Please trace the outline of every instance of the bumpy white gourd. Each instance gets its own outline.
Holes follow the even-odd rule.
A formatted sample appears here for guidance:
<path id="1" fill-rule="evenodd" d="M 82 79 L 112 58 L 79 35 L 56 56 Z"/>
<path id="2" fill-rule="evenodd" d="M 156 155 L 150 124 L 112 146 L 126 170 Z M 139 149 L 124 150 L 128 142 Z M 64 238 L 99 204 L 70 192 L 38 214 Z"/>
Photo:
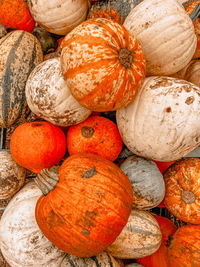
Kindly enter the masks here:
<path id="1" fill-rule="evenodd" d="M 68 126 L 72 125 L 77 124 L 85 120 L 91 113 L 91 111 L 80 105 L 71 94 L 68 88 L 67 83 L 62 74 L 61 68 L 60 57 L 49 59 L 36 66 L 29 76 L 27 81 L 25 90 L 27 103 L 32 112 L 38 116 L 56 125 L 61 126 Z"/>
<path id="2" fill-rule="evenodd" d="M 200 142 L 200 88 L 187 81 L 175 78 L 160 76 L 153 76 L 145 79 L 144 83 L 136 98 L 133 103 L 122 109 L 118 110 L 116 115 L 117 119 L 117 124 L 124 143 L 134 154 L 151 159 L 159 161 L 172 161 L 182 158 L 194 149 L 199 146 Z"/>
<path id="3" fill-rule="evenodd" d="M 124 24 L 125 28 L 135 35 L 135 36 L 140 42 L 146 58 L 147 66 L 147 76 L 156 75 L 170 75 L 180 70 L 189 63 L 195 51 L 197 43 L 197 39 L 194 30 L 193 24 L 190 18 L 186 13 L 182 5 L 176 0 L 144 0 L 134 8 L 131 11 L 125 20 Z"/>
<path id="4" fill-rule="evenodd" d="M 1 218 L 0 223 L 0 246 L 2 253 L 4 257 L 11 267 L 59 267 L 63 259 L 66 254 L 62 251 L 57 248 L 45 237 L 39 228 L 35 219 L 35 206 L 38 199 L 42 194 L 40 190 L 33 181 L 25 185 L 11 200 L 7 206 Z"/>
<path id="5" fill-rule="evenodd" d="M 31 13 L 35 21 L 42 27 L 48 31 L 55 34 L 64 35 L 70 31 L 82 22 L 84 21 L 87 15 L 88 7 L 88 0 L 27 0 L 28 5 Z"/>

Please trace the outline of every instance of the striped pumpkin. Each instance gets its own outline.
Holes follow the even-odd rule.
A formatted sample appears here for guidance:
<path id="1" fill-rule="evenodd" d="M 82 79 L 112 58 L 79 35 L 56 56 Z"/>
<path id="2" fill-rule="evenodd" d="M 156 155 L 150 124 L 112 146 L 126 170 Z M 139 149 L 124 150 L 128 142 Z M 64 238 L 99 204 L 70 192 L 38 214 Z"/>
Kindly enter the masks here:
<path id="1" fill-rule="evenodd" d="M 36 65 L 43 61 L 43 55 L 40 43 L 34 35 L 25 31 L 17 30 L 11 32 L 1 39 L 0 40 L 0 61 L 1 65 L 0 72 L 0 126 L 4 127 L 8 127 L 11 125 L 20 117 L 26 112 L 27 105 L 25 99 L 25 87 L 27 79 L 30 73 Z"/>
<path id="2" fill-rule="evenodd" d="M 94 111 L 109 111 L 116 110 L 127 105 L 133 101 L 137 93 L 143 82 L 145 75 L 145 61 L 143 52 L 139 43 L 132 34 L 125 30 L 123 26 L 111 20 L 100 18 L 85 21 L 67 35 L 62 42 L 61 62 L 63 73 L 66 77 L 68 86 L 72 94 L 80 104 Z"/>
<path id="3" fill-rule="evenodd" d="M 162 236 L 161 231 L 159 225 L 156 220 L 148 211 L 144 211 L 136 209 L 133 209 L 129 217 L 128 221 L 126 225 L 122 231 L 113 243 L 107 247 L 106 251 L 110 253 L 113 257 L 124 259 L 131 259 L 144 257 L 152 254 L 158 249 L 160 245 L 162 240 Z"/>

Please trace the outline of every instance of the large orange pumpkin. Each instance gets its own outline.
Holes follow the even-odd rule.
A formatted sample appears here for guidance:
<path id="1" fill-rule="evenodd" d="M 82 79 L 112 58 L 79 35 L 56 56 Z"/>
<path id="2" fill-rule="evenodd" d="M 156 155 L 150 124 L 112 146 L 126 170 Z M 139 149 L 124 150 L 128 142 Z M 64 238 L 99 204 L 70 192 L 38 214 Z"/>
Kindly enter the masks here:
<path id="1" fill-rule="evenodd" d="M 46 196 L 42 196 L 38 201 L 36 207 L 36 219 L 39 226 L 46 237 L 55 245 L 62 250 L 68 253 L 76 256 L 85 257 L 93 256 L 104 250 L 107 246 L 113 242 L 120 233 L 126 224 L 132 208 L 132 187 L 127 176 L 112 162 L 90 153 L 81 153 L 70 156 L 64 161 L 59 170 L 59 180 L 54 189 L 49 192 Z M 42 176 L 43 182 L 48 183 L 49 178 L 45 179 L 43 170 L 38 176 Z"/>
<path id="2" fill-rule="evenodd" d="M 70 127 L 67 134 L 67 148 L 70 155 L 75 154 L 79 152 L 87 152 L 96 154 L 109 160 L 114 161 L 118 156 L 122 148 L 123 143 L 116 124 L 110 120 L 106 118 L 98 116 L 93 116 L 80 123 L 76 125 Z"/>
<path id="3" fill-rule="evenodd" d="M 62 130 L 58 127 L 54 125 L 49 122 L 43 121 L 38 122 L 28 122 L 20 125 L 16 128 L 11 136 L 10 145 L 11 153 L 14 160 L 20 165 L 32 171 L 32 172 L 39 173 L 42 169 L 51 167 L 59 162 L 63 157 L 66 151 L 66 139 L 64 134 Z"/>
<path id="4" fill-rule="evenodd" d="M 167 209 L 175 216 L 179 219 L 189 223 L 196 224 L 200 224 L 200 192 L 199 188 L 200 166 L 200 158 L 185 158 L 175 162 L 170 166 L 164 174 L 165 186 L 165 191 L 166 189 L 165 195 L 164 202 Z"/>
<path id="5" fill-rule="evenodd" d="M 12 28 L 20 30 L 24 30 L 29 32 L 33 32 L 32 31 L 35 25 L 35 22 L 31 15 L 26 1 L 24 0 L 1 0 L 0 3 L 0 23 L 6 26 L 6 28 Z"/>
<path id="6" fill-rule="evenodd" d="M 185 266 L 190 267 L 199 267 L 200 265 L 200 226 L 198 225 L 186 225 L 181 227 L 175 232 L 168 248 L 169 266 L 172 267 L 181 267 Z"/>
<path id="7" fill-rule="evenodd" d="M 173 222 L 166 218 L 155 214 L 151 214 L 154 216 L 158 223 L 162 233 L 162 242 L 158 250 L 154 253 L 153 254 L 143 258 L 137 259 L 137 262 L 141 264 L 145 267 L 169 267 L 168 254 L 168 248 L 167 248 L 169 240 L 170 240 L 171 236 L 175 233 L 177 229 Z"/>
<path id="8" fill-rule="evenodd" d="M 68 86 L 72 94 L 80 104 L 93 111 L 110 111 L 119 109 L 126 106 L 134 100 L 137 93 L 143 82 L 145 75 L 145 63 L 144 54 L 139 43 L 132 34 L 131 34 L 121 25 L 114 21 L 102 18 L 90 19 L 84 22 L 71 31 L 64 39 L 62 43 L 61 61 L 63 73 L 66 77 Z"/>

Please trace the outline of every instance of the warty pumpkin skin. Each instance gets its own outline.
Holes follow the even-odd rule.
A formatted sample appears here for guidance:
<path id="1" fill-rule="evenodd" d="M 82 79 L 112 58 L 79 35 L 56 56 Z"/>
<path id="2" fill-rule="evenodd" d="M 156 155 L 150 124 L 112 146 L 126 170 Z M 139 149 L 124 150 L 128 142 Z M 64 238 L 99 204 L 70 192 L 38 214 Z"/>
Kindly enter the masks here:
<path id="1" fill-rule="evenodd" d="M 70 127 L 67 133 L 67 149 L 70 155 L 82 152 L 93 153 L 111 161 L 114 161 L 118 156 L 122 148 L 123 143 L 116 124 L 110 120 L 106 118 L 98 116 L 92 116 L 87 119 L 81 123 Z"/>
<path id="2" fill-rule="evenodd" d="M 186 225 L 179 228 L 178 229 L 173 236 L 169 246 L 168 248 L 169 266 L 172 267 L 181 267 L 185 266 L 190 267 L 194 266 L 195 267 L 199 267 L 200 265 L 200 226 L 198 225 Z"/>
<path id="3" fill-rule="evenodd" d="M 17 30 L 9 33 L 4 37 L 0 39 L 0 57 L 1 61 L 0 70 L 0 92 L 1 90 L 0 99 L 0 126 L 5 128 L 11 126 L 14 122 L 28 111 L 31 112 L 27 107 L 25 96 L 25 88 L 26 82 L 30 73 L 34 68 L 35 66 L 43 61 L 43 55 L 41 46 L 39 42 L 36 37 L 32 34 L 25 31 Z"/>
<path id="4" fill-rule="evenodd" d="M 40 190 L 33 181 L 32 181 L 27 184 L 11 199 L 2 215 L 0 222 L 0 243 L 1 251 L 6 260 L 11 267 L 59 267 L 62 261 L 65 256 L 65 253 L 57 248 L 44 236 L 39 228 L 35 219 L 35 206 L 38 199 L 42 194 Z"/>
<path id="5" fill-rule="evenodd" d="M 63 74 L 67 79 L 68 86 L 72 94 L 80 104 L 94 111 L 109 111 L 116 110 L 127 105 L 133 101 L 137 93 L 143 82 L 145 75 L 145 61 L 143 52 L 139 43 L 132 34 L 125 30 L 123 26 L 111 20 L 100 18 L 88 20 L 79 25 L 66 36 L 62 42 L 61 62 Z"/>
<path id="6" fill-rule="evenodd" d="M 181 160 L 177 161 L 172 165 L 169 168 L 164 174 L 164 178 L 166 190 L 164 201 L 166 208 L 175 216 L 179 219 L 186 222 L 194 224 L 200 224 L 200 202 L 199 204 L 200 198 L 199 184 L 200 168 L 200 158 L 186 158 Z"/>
<path id="7" fill-rule="evenodd" d="M 14 160 L 21 166 L 32 171 L 32 172 L 39 173 L 42 169 L 51 167 L 56 164 L 62 159 L 65 154 L 66 150 L 66 140 L 65 135 L 62 130 L 58 127 L 54 125 L 49 122 L 43 121 L 38 122 L 30 122 L 24 123 L 18 126 L 11 135 L 10 144 L 11 153 Z"/>
<path id="8" fill-rule="evenodd" d="M 88 118 L 91 113 L 91 111 L 81 106 L 74 98 L 71 94 L 68 87 L 61 70 L 60 58 L 56 57 L 45 61 L 37 65 L 31 73 L 28 78 L 25 89 L 25 92 L 27 103 L 32 112 L 39 117 L 44 119 L 56 125 L 64 127 L 80 123 L 81 122 Z"/>
<path id="9" fill-rule="evenodd" d="M 197 40 L 192 21 L 185 11 L 182 5 L 176 0 L 169 0 L 165 1 L 161 0 L 144 0 L 139 4 L 133 8 L 125 20 L 124 25 L 127 30 L 134 34 L 139 41 L 144 52 L 147 64 L 147 76 L 160 75 L 170 75 L 182 69 L 191 60 L 197 45 Z"/>
<path id="10" fill-rule="evenodd" d="M 200 138 L 200 88 L 191 83 L 180 79 L 162 76 L 154 76 L 146 78 L 134 102 L 124 108 L 117 110 L 116 115 L 118 128 L 123 141 L 128 148 L 135 154 L 140 156 L 158 161 L 173 161 L 182 158 L 194 149 L 199 146 Z"/>
<path id="11" fill-rule="evenodd" d="M 49 192 L 46 196 L 42 196 L 38 201 L 36 207 L 36 219 L 39 226 L 46 237 L 55 245 L 62 250 L 70 254 L 81 257 L 91 257 L 103 251 L 109 244 L 113 242 L 120 233 L 127 222 L 132 206 L 132 188 L 127 176 L 113 163 L 96 155 L 88 153 L 80 153 L 68 157 L 62 164 L 59 170 L 59 180 L 54 189 Z M 44 179 L 44 173 L 42 170 L 38 177 Z M 48 183 L 48 176 L 46 181 Z"/>

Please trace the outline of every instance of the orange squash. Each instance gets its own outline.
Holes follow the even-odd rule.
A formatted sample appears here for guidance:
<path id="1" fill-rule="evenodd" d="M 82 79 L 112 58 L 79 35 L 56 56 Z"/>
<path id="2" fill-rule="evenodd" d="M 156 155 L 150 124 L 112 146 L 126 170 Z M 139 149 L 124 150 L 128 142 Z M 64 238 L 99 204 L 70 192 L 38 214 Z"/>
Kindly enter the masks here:
<path id="1" fill-rule="evenodd" d="M 123 143 L 116 124 L 110 120 L 106 118 L 98 116 L 93 116 L 80 123 L 69 128 L 67 136 L 67 148 L 70 155 L 72 155 L 80 152 L 84 152 L 93 153 L 100 156 L 105 158 L 113 162 L 118 156 L 122 148 Z"/>
<path id="2" fill-rule="evenodd" d="M 62 164 L 59 170 L 59 180 L 54 189 L 49 192 L 46 196 L 42 196 L 38 201 L 36 207 L 36 219 L 39 226 L 46 237 L 56 246 L 62 250 L 70 254 L 81 257 L 88 257 L 93 256 L 104 250 L 107 246 L 113 242 L 123 229 L 127 222 L 132 208 L 132 188 L 128 178 L 115 164 L 94 154 L 86 153 L 80 153 L 68 157 Z M 48 183 L 50 175 L 44 176 L 45 172 L 41 171 L 37 178 L 42 177 L 43 185 Z"/>
<path id="3" fill-rule="evenodd" d="M 64 134 L 60 128 L 48 122 L 44 121 L 38 122 L 28 122 L 20 125 L 16 128 L 11 136 L 10 145 L 11 153 L 14 160 L 20 165 L 32 171 L 32 172 L 39 173 L 42 169 L 51 167 L 59 162 L 63 157 L 66 151 L 66 139 Z"/>
<path id="4" fill-rule="evenodd" d="M 181 267 L 185 266 L 190 267 L 190 266 L 199 267 L 200 265 L 200 226 L 198 225 L 186 225 L 181 227 L 175 232 L 168 248 L 169 266 L 172 267 Z"/>
<path id="5" fill-rule="evenodd" d="M 20 30 L 24 30 L 30 32 L 34 29 L 35 23 L 35 22 L 31 15 L 26 1 L 22 0 L 1 0 L 0 3 L 0 23 L 6 26 L 6 28 L 12 28 Z"/>
<path id="6" fill-rule="evenodd" d="M 134 100 L 138 91 L 142 84 L 145 76 L 145 63 L 144 54 L 139 43 L 132 34 L 131 34 L 121 25 L 111 20 L 100 18 L 95 19 L 89 19 L 78 26 L 65 36 L 62 42 L 61 62 L 63 73 L 67 79 L 69 89 L 76 100 L 83 106 L 94 111 L 110 111 L 119 109 L 126 106 Z"/>
<path id="7" fill-rule="evenodd" d="M 168 248 L 167 248 L 169 240 L 170 240 L 171 236 L 175 233 L 177 229 L 175 225 L 170 220 L 166 218 L 152 213 L 153 217 L 154 216 L 158 223 L 162 233 L 162 242 L 159 248 L 156 252 L 151 255 L 147 256 L 143 258 L 137 259 L 137 262 L 141 264 L 145 267 L 161 267 L 159 266 L 165 267 L 169 267 L 168 254 Z"/>
<path id="8" fill-rule="evenodd" d="M 175 216 L 179 219 L 186 222 L 194 224 L 200 224 L 200 192 L 199 188 L 200 166 L 200 158 L 184 158 L 172 164 L 164 174 L 165 186 L 166 191 L 164 201 L 166 208 Z"/>

